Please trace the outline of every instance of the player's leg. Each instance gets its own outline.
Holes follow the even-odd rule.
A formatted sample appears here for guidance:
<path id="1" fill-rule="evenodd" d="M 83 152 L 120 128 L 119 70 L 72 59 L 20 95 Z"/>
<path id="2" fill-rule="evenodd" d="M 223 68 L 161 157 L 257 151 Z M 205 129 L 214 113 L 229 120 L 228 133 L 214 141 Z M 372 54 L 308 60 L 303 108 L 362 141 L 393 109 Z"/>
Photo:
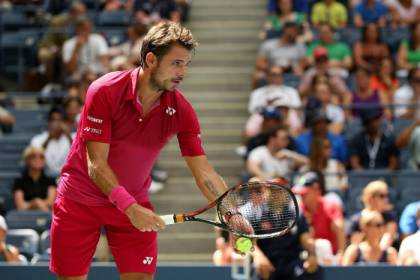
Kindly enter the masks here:
<path id="1" fill-rule="evenodd" d="M 94 207 L 90 207 L 78 203 L 69 199 L 64 199 L 59 196 L 54 204 L 53 219 L 51 227 L 51 253 L 50 270 L 54 273 L 61 279 L 83 280 L 86 279 L 90 266 L 99 238 L 101 225 L 100 221 L 94 212 Z"/>
<path id="2" fill-rule="evenodd" d="M 151 280 L 153 279 L 153 275 L 152 274 L 142 273 L 125 273 L 120 275 L 121 279 L 122 280 Z"/>
<path id="3" fill-rule="evenodd" d="M 108 221 L 113 224 L 106 224 L 105 226 L 108 242 L 110 247 L 119 272 L 122 278 L 120 279 L 152 279 L 156 269 L 157 253 L 157 232 L 141 232 L 132 225 L 127 216 L 115 208 L 112 207 L 113 211 L 107 211 L 107 215 Z M 151 209 L 150 203 L 142 204 L 142 206 Z"/>

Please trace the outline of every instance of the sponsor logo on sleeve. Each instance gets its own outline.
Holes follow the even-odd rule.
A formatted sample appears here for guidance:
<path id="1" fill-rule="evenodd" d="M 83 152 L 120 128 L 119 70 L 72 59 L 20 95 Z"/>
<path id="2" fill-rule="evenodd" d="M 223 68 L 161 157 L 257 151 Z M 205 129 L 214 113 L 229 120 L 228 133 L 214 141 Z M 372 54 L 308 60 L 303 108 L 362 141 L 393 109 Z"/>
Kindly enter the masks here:
<path id="1" fill-rule="evenodd" d="M 90 132 L 91 133 L 100 135 L 102 134 L 102 130 L 100 129 L 93 128 L 89 127 L 85 127 L 83 130 L 86 132 Z"/>
<path id="2" fill-rule="evenodd" d="M 177 111 L 173 108 L 168 106 L 166 109 L 165 113 L 169 115 L 169 116 L 173 116 L 176 112 Z"/>
<path id="3" fill-rule="evenodd" d="M 88 115 L 87 118 L 88 120 L 95 123 L 102 124 L 103 122 L 103 120 L 98 118 L 93 117 Z"/>

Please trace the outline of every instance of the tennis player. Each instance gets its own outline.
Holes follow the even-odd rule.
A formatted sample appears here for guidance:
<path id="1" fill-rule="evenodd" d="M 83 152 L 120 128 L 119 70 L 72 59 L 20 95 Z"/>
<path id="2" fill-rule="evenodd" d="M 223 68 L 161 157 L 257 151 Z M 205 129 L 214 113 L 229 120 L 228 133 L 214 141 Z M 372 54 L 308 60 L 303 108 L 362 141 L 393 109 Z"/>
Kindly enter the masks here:
<path id="1" fill-rule="evenodd" d="M 177 135 L 181 152 L 200 189 L 209 200 L 213 200 L 225 191 L 224 181 L 209 164 L 201 143 L 199 122 L 193 109 L 178 89 L 178 85 L 185 78 L 196 43 L 189 30 L 174 23 L 161 23 L 151 28 L 144 39 L 141 52 L 141 67 L 133 70 L 108 73 L 92 83 L 87 92 L 86 101 L 76 137 L 62 172 L 58 190 L 58 196 L 54 205 L 53 218 L 51 229 L 51 255 L 50 270 L 58 275 L 59 279 L 86 279 L 102 226 L 106 229 L 107 238 L 122 280 L 137 280 L 152 279 L 156 269 L 157 255 L 157 230 L 165 227 L 164 221 L 155 213 L 147 195 L 151 180 L 149 175 L 153 165 L 161 150 L 172 136 Z M 235 219 L 240 219 L 240 215 L 234 215 Z"/>

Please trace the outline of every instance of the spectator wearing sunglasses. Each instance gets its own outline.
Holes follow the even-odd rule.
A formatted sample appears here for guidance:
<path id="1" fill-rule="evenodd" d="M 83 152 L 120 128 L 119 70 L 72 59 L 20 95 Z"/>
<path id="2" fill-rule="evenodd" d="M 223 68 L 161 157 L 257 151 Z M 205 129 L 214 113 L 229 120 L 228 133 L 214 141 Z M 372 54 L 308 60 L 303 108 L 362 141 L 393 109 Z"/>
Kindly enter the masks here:
<path id="1" fill-rule="evenodd" d="M 372 210 L 364 210 L 360 217 L 359 226 L 364 236 L 363 241 L 359 244 L 351 244 L 346 250 L 344 255 L 342 264 L 345 266 L 352 265 L 374 264 L 379 263 L 396 264 L 397 260 L 397 251 L 389 245 L 385 247 L 381 246 L 383 236 L 386 231 L 384 219 L 380 212 Z"/>
<path id="2" fill-rule="evenodd" d="M 29 146 L 23 151 L 23 159 L 25 163 L 25 168 L 20 178 L 15 179 L 12 190 L 15 204 L 17 210 L 37 210 L 50 211 L 56 196 L 56 184 L 53 178 L 46 176 L 44 172 L 45 164 L 45 158 L 44 149 L 39 147 Z"/>
<path id="3" fill-rule="evenodd" d="M 384 249 L 390 246 L 394 241 L 397 231 L 397 218 L 394 212 L 391 210 L 392 206 L 389 201 L 388 185 L 383 181 L 377 180 L 367 184 L 362 193 L 362 202 L 364 206 L 363 210 L 353 215 L 350 219 L 350 230 L 349 234 L 350 238 L 350 243 L 354 244 L 358 244 L 362 242 L 366 233 L 360 225 L 362 216 L 364 212 L 373 211 L 377 211 L 381 214 L 384 225 L 384 231 L 381 236 L 380 245 Z"/>

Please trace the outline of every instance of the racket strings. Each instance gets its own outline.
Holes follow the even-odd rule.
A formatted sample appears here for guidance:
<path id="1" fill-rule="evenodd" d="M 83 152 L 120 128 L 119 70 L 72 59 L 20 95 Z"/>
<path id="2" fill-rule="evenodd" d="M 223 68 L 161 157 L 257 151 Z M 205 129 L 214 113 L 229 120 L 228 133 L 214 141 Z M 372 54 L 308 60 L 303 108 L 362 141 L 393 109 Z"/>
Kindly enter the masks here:
<path id="1" fill-rule="evenodd" d="M 219 214 L 224 223 L 233 231 L 241 235 L 261 237 L 270 237 L 278 235 L 289 229 L 296 218 L 297 212 L 294 201 L 290 192 L 273 184 L 260 182 L 243 185 L 237 189 L 233 189 L 222 199 L 219 209 Z"/>

